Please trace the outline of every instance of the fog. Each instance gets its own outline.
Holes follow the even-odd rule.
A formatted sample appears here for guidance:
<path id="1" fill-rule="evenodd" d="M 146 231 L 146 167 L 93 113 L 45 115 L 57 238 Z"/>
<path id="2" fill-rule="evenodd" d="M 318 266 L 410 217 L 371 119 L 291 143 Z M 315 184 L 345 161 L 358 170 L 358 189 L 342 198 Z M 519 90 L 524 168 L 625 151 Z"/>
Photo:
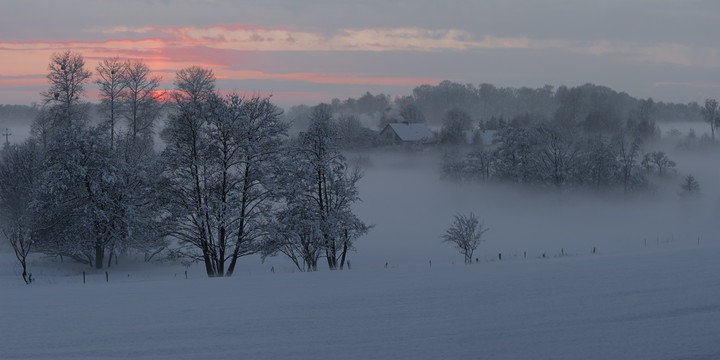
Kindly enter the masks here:
<path id="1" fill-rule="evenodd" d="M 451 245 L 441 242 L 441 236 L 450 224 L 455 213 L 475 212 L 490 229 L 475 255 L 482 261 L 496 261 L 499 252 L 503 254 L 503 260 L 548 256 L 568 255 L 587 256 L 596 248 L 598 254 L 635 252 L 650 248 L 661 248 L 697 246 L 698 238 L 701 243 L 719 241 L 720 195 L 716 179 L 720 176 L 718 153 L 673 151 L 668 155 L 678 163 L 677 173 L 652 183 L 650 190 L 626 195 L 620 190 L 598 193 L 576 189 L 559 191 L 554 188 L 542 188 L 514 185 L 463 183 L 441 179 L 440 172 L 441 155 L 432 151 L 409 153 L 400 151 L 364 154 L 367 165 L 360 186 L 362 201 L 356 207 L 359 217 L 375 226 L 368 235 L 357 242 L 357 252 L 351 256 L 353 263 L 365 266 L 380 266 L 387 262 L 391 266 L 424 266 L 462 261 L 462 256 Z M 680 181 L 691 172 L 700 183 L 702 194 L 697 200 L 680 197 Z"/>
<path id="2" fill-rule="evenodd" d="M 7 138 L 7 141 L 12 144 L 22 143 L 25 139 L 29 138 L 31 129 L 31 121 L 24 119 L 2 119 L 0 122 L 0 133 L 2 133 L 1 139 L 3 143 L 6 141 L 5 135 L 6 129 L 9 134 Z"/>
<path id="3" fill-rule="evenodd" d="M 357 240 L 355 251 L 348 255 L 353 267 L 361 268 L 392 267 L 427 267 L 432 260 L 433 266 L 463 262 L 463 258 L 454 247 L 441 241 L 441 237 L 450 224 L 454 214 L 474 212 L 490 230 L 474 255 L 481 261 L 496 261 L 500 252 L 505 260 L 561 256 L 590 256 L 594 247 L 598 254 L 618 254 L 657 249 L 697 246 L 698 240 L 702 243 L 720 243 L 720 153 L 716 147 L 685 149 L 678 146 L 692 130 L 698 138 L 709 135 L 709 125 L 701 122 L 657 123 L 663 139 L 644 145 L 643 152 L 663 150 L 677 163 L 676 172 L 660 179 L 654 178 L 649 189 L 625 195 L 620 189 L 597 192 L 580 189 L 555 189 L 511 184 L 464 182 L 441 179 L 442 150 L 438 148 L 411 151 L 393 148 L 347 153 L 350 162 L 361 160 L 364 175 L 359 185 L 361 201 L 354 206 L 358 216 L 373 227 L 368 234 Z M 257 255 L 242 260 L 238 272 L 264 271 L 273 266 L 280 271 L 293 271 L 294 266 L 282 256 L 270 258 L 263 263 Z M 19 143 L 29 136 L 29 122 L 5 119 L 0 123 L 1 131 L 8 127 L 10 143 Z M 688 174 L 695 176 L 701 186 L 701 197 L 687 200 L 679 195 L 682 178 Z M 670 136 L 672 129 L 678 130 L 681 134 Z"/>

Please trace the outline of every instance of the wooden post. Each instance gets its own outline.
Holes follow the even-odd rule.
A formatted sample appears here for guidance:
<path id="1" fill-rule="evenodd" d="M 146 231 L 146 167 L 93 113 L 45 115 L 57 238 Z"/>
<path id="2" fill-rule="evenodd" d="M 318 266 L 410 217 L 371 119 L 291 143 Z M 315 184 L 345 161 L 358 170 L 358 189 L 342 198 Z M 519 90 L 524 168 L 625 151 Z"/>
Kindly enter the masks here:
<path id="1" fill-rule="evenodd" d="M 83 278 L 83 284 L 87 283 L 86 282 L 86 276 L 84 270 L 82 274 Z"/>
<path id="2" fill-rule="evenodd" d="M 105 272 L 106 278 L 106 282 L 109 282 L 109 275 L 107 271 Z"/>
<path id="3" fill-rule="evenodd" d="M 186 269 L 185 271 L 185 275 L 186 281 L 188 278 L 188 274 Z"/>
<path id="4" fill-rule="evenodd" d="M 502 259 L 502 254 L 500 253 L 498 253 L 498 260 L 501 261 Z"/>
<path id="5" fill-rule="evenodd" d="M 1 135 L 5 136 L 6 140 L 6 145 L 9 145 L 9 136 L 13 134 L 9 133 L 9 129 L 7 127 L 5 130 L 5 133 Z"/>

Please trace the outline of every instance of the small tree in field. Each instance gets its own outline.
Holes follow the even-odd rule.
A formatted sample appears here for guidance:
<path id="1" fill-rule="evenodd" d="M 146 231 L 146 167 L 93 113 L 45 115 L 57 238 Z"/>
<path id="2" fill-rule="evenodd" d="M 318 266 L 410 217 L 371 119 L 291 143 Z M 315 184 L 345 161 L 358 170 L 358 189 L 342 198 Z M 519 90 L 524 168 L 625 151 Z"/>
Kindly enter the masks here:
<path id="1" fill-rule="evenodd" d="M 443 236 L 443 242 L 453 243 L 465 257 L 465 264 L 471 264 L 474 252 L 483 240 L 482 235 L 489 230 L 477 217 L 472 211 L 468 216 L 460 214 L 455 215 L 453 223 Z"/>
<path id="2" fill-rule="evenodd" d="M 692 173 L 684 178 L 680 188 L 682 189 L 681 196 L 690 196 L 695 195 L 700 193 L 700 188 L 699 184 L 695 178 Z"/>

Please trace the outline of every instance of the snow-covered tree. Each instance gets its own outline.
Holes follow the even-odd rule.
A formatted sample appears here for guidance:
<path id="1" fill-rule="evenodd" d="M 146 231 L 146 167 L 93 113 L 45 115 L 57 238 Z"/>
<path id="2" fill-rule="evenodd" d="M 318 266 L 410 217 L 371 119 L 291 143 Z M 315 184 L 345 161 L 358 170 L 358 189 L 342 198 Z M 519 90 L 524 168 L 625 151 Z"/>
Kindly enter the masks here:
<path id="1" fill-rule="evenodd" d="M 69 257 L 102 269 L 108 245 L 118 236 L 113 226 L 121 215 L 118 195 L 121 166 L 111 154 L 106 129 L 101 127 L 83 128 L 76 125 L 62 130 L 48 148 L 36 206 L 38 211 L 42 216 L 38 229 L 38 242 L 42 252 Z"/>
<path id="2" fill-rule="evenodd" d="M 467 113 L 459 109 L 453 109 L 446 113 L 443 119 L 442 126 L 439 137 L 441 143 L 448 144 L 465 144 L 465 131 L 471 130 L 473 126 L 472 124 L 472 120 Z"/>
<path id="3" fill-rule="evenodd" d="M 167 208 L 172 217 L 171 233 L 181 244 L 180 255 L 204 262 L 208 276 L 231 276 L 239 257 L 259 251 L 258 241 L 266 234 L 271 204 L 275 191 L 274 167 L 279 161 L 282 139 L 288 127 L 280 121 L 281 111 L 267 98 L 244 99 L 234 95 L 224 97 L 212 92 L 212 72 L 201 68 L 191 68 L 178 74 L 178 93 L 175 97 L 175 111 L 169 118 L 163 137 L 167 145 L 162 155 L 163 177 L 166 184 Z"/>
<path id="4" fill-rule="evenodd" d="M 573 135 L 562 129 L 557 126 L 548 125 L 550 126 L 541 126 L 537 128 L 538 141 L 540 150 L 538 154 L 537 163 L 538 176 L 543 182 L 552 184 L 559 188 L 563 185 L 571 178 L 573 170 L 576 166 L 575 162 L 578 154 L 578 149 L 572 140 Z"/>
<path id="5" fill-rule="evenodd" d="M 523 183 L 529 183 L 535 181 L 537 173 L 538 137 L 535 128 L 525 127 L 520 128 L 506 127 L 499 131 L 497 135 L 498 141 L 501 145 L 495 152 L 495 166 L 496 176 L 501 180 Z"/>
<path id="6" fill-rule="evenodd" d="M 342 139 L 342 145 L 344 149 L 359 149 L 368 148 L 377 143 L 377 133 L 363 125 L 357 116 L 351 115 L 341 116 L 340 117 L 337 122 L 339 135 Z"/>
<path id="7" fill-rule="evenodd" d="M 471 212 L 470 215 L 456 214 L 451 225 L 443 236 L 443 242 L 447 242 L 453 244 L 460 252 L 464 256 L 465 264 L 472 264 L 473 253 L 483 240 L 482 237 L 489 229 L 479 220 L 475 214 Z"/>
<path id="8" fill-rule="evenodd" d="M 32 204 L 35 198 L 35 189 L 40 171 L 41 159 L 38 147 L 33 140 L 28 140 L 21 145 L 5 145 L 0 156 L 0 232 L 9 242 L 23 270 L 22 276 L 24 281 L 29 284 L 31 280 L 28 276 L 27 267 L 27 257 L 34 248 L 35 236 L 35 214 L 32 208 Z"/>
<path id="9" fill-rule="evenodd" d="M 609 188 L 617 183 L 617 176 L 619 173 L 619 166 L 613 143 L 603 136 L 597 136 L 587 140 L 580 156 L 579 166 L 575 176 L 577 182 L 581 184 L 587 184 L 597 190 L 604 188 Z"/>
<path id="10" fill-rule="evenodd" d="M 278 250 L 293 259 L 303 259 L 304 267 L 315 270 L 317 251 L 327 259 L 329 269 L 334 270 L 344 266 L 348 250 L 352 249 L 355 240 L 366 233 L 370 228 L 352 212 L 352 204 L 359 200 L 357 184 L 362 174 L 357 170 L 349 169 L 346 159 L 341 153 L 338 132 L 328 105 L 322 103 L 313 110 L 310 126 L 306 132 L 302 133 L 291 151 L 289 166 L 285 172 L 283 195 L 286 203 L 277 216 L 285 225 L 280 235 L 281 239 L 274 241 L 279 245 Z"/>
<path id="11" fill-rule="evenodd" d="M 426 118 L 422 111 L 418 106 L 413 103 L 409 103 L 402 106 L 400 110 L 399 115 L 403 121 L 410 123 L 426 123 Z"/>
<path id="12" fill-rule="evenodd" d="M 288 181 L 283 188 L 283 194 L 287 199 L 282 208 L 276 211 L 269 235 L 263 243 L 262 252 L 263 258 L 281 253 L 293 262 L 299 271 L 317 271 L 319 260 L 323 254 L 324 247 L 323 239 L 318 220 L 310 216 L 310 210 L 307 201 L 303 201 L 304 191 L 297 181 Z M 289 177 L 294 171 L 288 171 L 288 180 L 293 180 Z M 289 165 L 287 170 L 294 170 Z"/>

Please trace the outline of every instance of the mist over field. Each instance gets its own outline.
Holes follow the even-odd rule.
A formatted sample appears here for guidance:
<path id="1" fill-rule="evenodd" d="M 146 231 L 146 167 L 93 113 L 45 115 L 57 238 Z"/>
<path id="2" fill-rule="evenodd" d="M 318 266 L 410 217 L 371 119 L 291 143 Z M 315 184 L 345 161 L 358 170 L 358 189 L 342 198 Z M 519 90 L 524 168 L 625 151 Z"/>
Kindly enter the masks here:
<path id="1" fill-rule="evenodd" d="M 440 179 L 440 155 L 433 153 L 418 153 L 406 154 L 400 153 L 372 153 L 360 189 L 363 201 L 356 205 L 358 214 L 376 227 L 357 245 L 359 251 L 353 256 L 359 264 L 369 262 L 377 267 L 386 261 L 398 264 L 427 264 L 428 260 L 439 263 L 462 260 L 455 250 L 439 241 L 444 229 L 448 227 L 454 214 L 474 211 L 490 229 L 478 250 L 478 257 L 483 260 L 496 259 L 498 252 L 509 258 L 522 258 L 524 252 L 530 257 L 559 255 L 563 249 L 568 254 L 589 255 L 594 246 L 600 252 L 620 253 L 635 252 L 647 246 L 689 246 L 695 245 L 699 236 L 700 241 L 719 242 L 720 193 L 715 181 L 720 175 L 720 161 L 715 153 L 671 153 L 679 164 L 677 173 L 655 184 L 652 191 L 629 195 L 611 191 L 601 193 L 578 189 L 558 191 L 553 188 L 528 188 L 516 185 L 463 183 Z M 684 199 L 679 195 L 681 174 L 694 173 L 702 187 L 703 195 L 700 199 Z"/>
<path id="2" fill-rule="evenodd" d="M 720 176 L 720 159 L 717 148 L 685 149 L 680 146 L 691 131 L 698 137 L 709 136 L 708 124 L 696 122 L 662 122 L 657 124 L 662 137 L 643 145 L 644 150 L 663 150 L 678 164 L 674 171 L 662 179 L 654 179 L 647 190 L 625 195 L 619 190 L 596 191 L 578 188 L 558 189 L 542 186 L 462 181 L 442 178 L 441 165 L 448 149 L 432 148 L 418 151 L 401 148 L 393 148 L 346 152 L 347 159 L 361 168 L 363 176 L 359 183 L 360 201 L 353 206 L 359 217 L 374 227 L 358 241 L 348 258 L 356 268 L 373 268 L 385 266 L 425 266 L 431 261 L 436 264 L 462 263 L 462 258 L 456 249 L 439 241 L 455 214 L 475 212 L 490 230 L 474 256 L 481 261 L 496 261 L 500 252 L 504 259 L 516 259 L 572 255 L 585 256 L 591 254 L 593 248 L 600 253 L 632 253 L 647 247 L 683 247 L 720 241 L 720 189 L 716 181 Z M 246 274 L 265 271 L 272 267 L 280 271 L 294 271 L 294 266 L 281 256 L 269 257 L 263 261 L 257 256 L 251 256 L 240 262 L 238 270 Z M 30 133 L 28 120 L 12 120 L 1 123 L 12 132 L 11 143 L 21 143 Z M 680 197 L 680 183 L 687 174 L 695 175 L 701 187 L 702 195 L 692 199 Z"/>

